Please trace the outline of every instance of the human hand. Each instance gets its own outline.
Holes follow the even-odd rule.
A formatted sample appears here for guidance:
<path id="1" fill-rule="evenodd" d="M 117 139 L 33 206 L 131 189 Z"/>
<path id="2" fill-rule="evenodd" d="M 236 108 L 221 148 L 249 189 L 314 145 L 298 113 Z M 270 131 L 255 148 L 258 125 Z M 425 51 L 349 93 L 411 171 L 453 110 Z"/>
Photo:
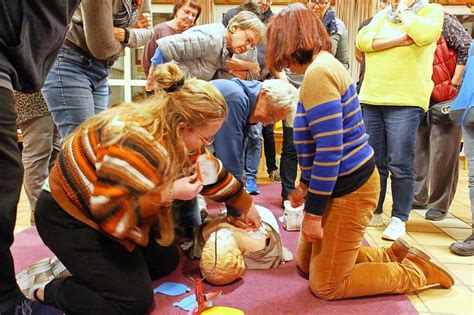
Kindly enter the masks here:
<path id="1" fill-rule="evenodd" d="M 125 32 L 124 28 L 118 27 L 113 27 L 113 32 L 115 40 L 116 40 L 121 43 L 125 40 Z"/>
<path id="2" fill-rule="evenodd" d="M 322 216 L 314 215 L 305 212 L 302 224 L 302 233 L 304 237 L 307 242 L 313 242 L 319 239 L 322 239 L 323 237 Z"/>
<path id="3" fill-rule="evenodd" d="M 194 198 L 202 189 L 203 185 L 201 181 L 197 179 L 195 173 L 194 175 L 183 177 L 174 181 L 173 186 L 172 184 L 173 199 L 184 200 L 190 200 Z"/>
<path id="4" fill-rule="evenodd" d="M 151 22 L 152 22 L 150 13 L 141 13 L 137 20 L 132 26 L 132 28 L 147 28 L 151 26 L 152 25 Z"/>
<path id="5" fill-rule="evenodd" d="M 413 38 L 409 37 L 406 33 L 404 34 L 398 38 L 399 47 L 400 46 L 409 46 L 413 44 L 414 44 Z"/>
<path id="6" fill-rule="evenodd" d="M 261 219 L 259 214 L 258 211 L 253 203 L 252 204 L 250 210 L 245 214 L 239 217 L 230 217 L 229 215 L 228 219 L 229 223 L 239 228 L 247 230 L 255 230 L 259 228 L 261 224 Z"/>
<path id="7" fill-rule="evenodd" d="M 305 198 L 307 193 L 307 189 L 306 185 L 300 183 L 288 196 L 288 200 L 290 201 L 291 205 L 291 206 L 295 208 L 300 206 L 305 202 Z"/>

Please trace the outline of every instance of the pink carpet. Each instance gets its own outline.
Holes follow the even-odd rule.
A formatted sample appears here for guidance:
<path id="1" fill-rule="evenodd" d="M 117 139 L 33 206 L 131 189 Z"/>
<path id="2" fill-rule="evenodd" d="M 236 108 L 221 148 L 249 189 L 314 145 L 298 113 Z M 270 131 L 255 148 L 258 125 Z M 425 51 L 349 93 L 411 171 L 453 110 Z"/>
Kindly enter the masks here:
<path id="1" fill-rule="evenodd" d="M 202 284 L 205 292 L 218 289 L 224 290 L 222 294 L 216 301 L 216 305 L 232 307 L 240 309 L 247 314 L 337 314 L 417 314 L 416 309 L 405 295 L 398 295 L 380 296 L 329 302 L 316 298 L 309 290 L 307 280 L 302 274 L 297 271 L 296 265 L 293 261 L 272 270 L 247 270 L 243 275 L 242 279 L 230 285 L 219 287 L 214 287 L 206 283 Z M 49 257 L 52 253 L 42 244 L 35 228 L 30 228 L 15 235 L 15 242 L 12 249 L 17 272 L 22 270 L 30 264 L 42 258 Z M 261 194 L 254 198 L 257 204 L 267 207 L 277 216 L 282 214 L 279 183 L 270 185 L 259 185 Z M 164 282 L 173 281 L 184 283 L 192 288 L 193 284 L 189 277 L 197 277 L 199 273 L 198 262 L 183 258 L 180 265 L 174 273 L 167 277 L 155 282 L 155 287 Z M 170 297 L 159 294 L 155 295 L 155 307 L 151 314 L 186 314 L 187 312 L 172 306 L 172 302 L 177 302 L 192 293 L 192 292 L 174 297 Z M 284 246 L 295 254 L 298 232 L 287 232 L 281 227 L 281 234 Z M 211 205 L 211 212 L 217 208 Z"/>

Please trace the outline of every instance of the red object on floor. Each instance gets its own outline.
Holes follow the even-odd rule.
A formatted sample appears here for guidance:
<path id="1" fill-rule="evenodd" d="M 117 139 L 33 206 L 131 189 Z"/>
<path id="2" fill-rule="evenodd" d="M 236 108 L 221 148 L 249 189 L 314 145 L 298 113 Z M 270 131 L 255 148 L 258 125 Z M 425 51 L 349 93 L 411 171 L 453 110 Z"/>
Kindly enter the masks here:
<path id="1" fill-rule="evenodd" d="M 222 290 L 221 296 L 215 301 L 215 305 L 237 308 L 248 314 L 269 314 L 273 315 L 288 314 L 419 314 L 406 295 L 386 295 L 337 301 L 325 301 L 313 296 L 309 289 L 307 277 L 298 271 L 294 260 L 275 269 L 267 270 L 246 270 L 243 274 L 241 279 L 231 284 L 219 287 L 213 286 L 204 281 L 202 285 L 202 292 Z M 41 242 L 35 228 L 30 228 L 15 235 L 15 243 L 11 246 L 17 272 L 23 270 L 29 265 L 43 258 L 51 256 L 51 252 Z M 154 283 L 154 288 L 164 282 L 180 282 L 194 288 L 194 283 L 191 279 L 200 277 L 198 261 L 189 260 L 182 255 L 179 267 L 170 275 Z M 260 195 L 254 197 L 255 203 L 270 209 L 278 218 L 283 212 L 280 194 L 281 188 L 280 184 L 259 184 Z M 187 312 L 177 307 L 173 307 L 171 303 L 179 301 L 193 292 L 173 297 L 159 294 L 155 294 L 155 307 L 151 314 L 187 314 Z M 279 221 L 283 245 L 295 255 L 298 236 L 298 232 L 286 232 Z M 209 202 L 210 213 L 214 214 L 219 212 L 217 205 Z"/>

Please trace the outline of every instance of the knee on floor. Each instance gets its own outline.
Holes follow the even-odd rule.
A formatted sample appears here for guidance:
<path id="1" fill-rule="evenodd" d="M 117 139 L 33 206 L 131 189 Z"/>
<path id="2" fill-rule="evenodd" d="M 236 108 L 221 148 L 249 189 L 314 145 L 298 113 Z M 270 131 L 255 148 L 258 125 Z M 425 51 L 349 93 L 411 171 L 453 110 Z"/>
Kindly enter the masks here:
<path id="1" fill-rule="evenodd" d="M 341 295 L 342 290 L 339 290 L 340 286 L 338 285 L 323 283 L 310 282 L 310 289 L 313 294 L 319 298 L 326 300 L 338 300 L 343 298 L 342 293 Z"/>

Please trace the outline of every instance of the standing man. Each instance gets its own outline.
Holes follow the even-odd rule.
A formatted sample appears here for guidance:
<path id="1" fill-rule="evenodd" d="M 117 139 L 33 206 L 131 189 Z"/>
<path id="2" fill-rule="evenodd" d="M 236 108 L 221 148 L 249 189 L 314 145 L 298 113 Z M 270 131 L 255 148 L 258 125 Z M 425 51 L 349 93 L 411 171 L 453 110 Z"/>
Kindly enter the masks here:
<path id="1" fill-rule="evenodd" d="M 23 310 L 28 310 L 33 314 L 41 312 L 55 315 L 55 310 L 36 302 L 27 300 L 16 283 L 13 259 L 10 250 L 13 240 L 13 234 L 16 221 L 17 207 L 20 195 L 23 175 L 21 156 L 17 143 L 17 137 L 16 114 L 14 104 L 13 90 L 24 92 L 32 92 L 39 91 L 64 39 L 69 22 L 80 0 L 58 0 L 38 1 L 20 0 L 14 1 L 0 0 L 0 108 L 2 113 L 0 120 L 0 188 L 0 198 L 2 202 L 0 209 L 0 314 L 22 314 Z"/>

